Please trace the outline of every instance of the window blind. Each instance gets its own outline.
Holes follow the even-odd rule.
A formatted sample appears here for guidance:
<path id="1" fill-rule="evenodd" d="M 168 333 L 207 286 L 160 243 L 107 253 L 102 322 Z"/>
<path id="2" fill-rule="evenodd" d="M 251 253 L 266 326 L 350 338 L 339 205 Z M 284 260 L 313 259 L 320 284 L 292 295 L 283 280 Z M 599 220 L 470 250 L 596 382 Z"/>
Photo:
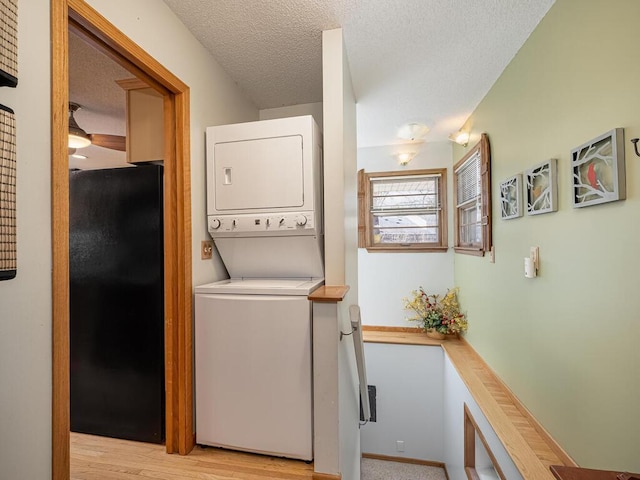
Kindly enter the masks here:
<path id="1" fill-rule="evenodd" d="M 440 203 L 438 187 L 438 181 L 441 175 L 421 176 L 380 178 L 371 180 L 372 194 L 371 213 L 388 213 L 393 212 L 399 214 L 420 211 L 432 211 L 440 209 Z"/>
<path id="2" fill-rule="evenodd" d="M 462 165 L 455 171 L 457 178 L 457 208 L 481 196 L 480 152 L 478 151 L 473 155 Z"/>

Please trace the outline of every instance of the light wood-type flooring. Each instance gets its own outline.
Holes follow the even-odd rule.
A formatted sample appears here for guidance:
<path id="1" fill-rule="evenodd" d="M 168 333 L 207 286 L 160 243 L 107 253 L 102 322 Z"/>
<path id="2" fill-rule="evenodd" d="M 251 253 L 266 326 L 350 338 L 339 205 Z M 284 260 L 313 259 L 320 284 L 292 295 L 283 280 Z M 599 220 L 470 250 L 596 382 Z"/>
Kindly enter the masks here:
<path id="1" fill-rule="evenodd" d="M 75 433 L 71 433 L 71 480 L 140 480 L 144 479 L 173 480 L 193 479 L 206 480 L 259 480 L 272 479 L 295 480 L 311 480 L 313 472 L 313 465 L 300 461 L 234 452 L 213 448 L 196 447 L 188 456 L 166 455 L 164 446 Z"/>

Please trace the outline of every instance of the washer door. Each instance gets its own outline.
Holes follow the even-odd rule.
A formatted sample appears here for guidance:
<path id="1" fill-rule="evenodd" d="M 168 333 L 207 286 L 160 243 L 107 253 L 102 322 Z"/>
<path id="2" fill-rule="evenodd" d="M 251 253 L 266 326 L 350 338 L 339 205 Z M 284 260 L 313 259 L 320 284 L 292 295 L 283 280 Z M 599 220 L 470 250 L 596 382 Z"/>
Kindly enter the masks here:
<path id="1" fill-rule="evenodd" d="M 196 294 L 196 314 L 195 332 L 196 350 L 196 438 L 198 443 L 273 455 L 308 460 L 313 459 L 311 337 L 311 305 L 305 296 Z"/>
<path id="2" fill-rule="evenodd" d="M 220 212 L 254 209 L 300 208 L 304 205 L 303 162 L 303 141 L 300 135 L 287 136 L 223 143 L 216 143 L 214 147 L 215 207 Z"/>

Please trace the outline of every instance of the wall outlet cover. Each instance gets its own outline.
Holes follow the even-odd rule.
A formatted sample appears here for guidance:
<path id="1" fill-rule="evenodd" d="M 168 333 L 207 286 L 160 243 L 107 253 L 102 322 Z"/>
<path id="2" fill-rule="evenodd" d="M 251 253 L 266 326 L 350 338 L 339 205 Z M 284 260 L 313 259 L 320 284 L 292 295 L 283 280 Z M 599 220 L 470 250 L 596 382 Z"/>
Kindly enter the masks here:
<path id="1" fill-rule="evenodd" d="M 213 245 L 213 241 L 209 240 L 205 240 L 201 242 L 201 258 L 202 260 L 211 259 L 212 257 Z"/>

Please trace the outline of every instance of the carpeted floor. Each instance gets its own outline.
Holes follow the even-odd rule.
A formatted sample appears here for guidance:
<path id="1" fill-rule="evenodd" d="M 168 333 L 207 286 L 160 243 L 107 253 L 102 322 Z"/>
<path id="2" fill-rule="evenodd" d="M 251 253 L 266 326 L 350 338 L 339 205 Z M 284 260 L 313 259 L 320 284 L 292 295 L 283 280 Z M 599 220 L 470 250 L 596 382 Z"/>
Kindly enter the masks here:
<path id="1" fill-rule="evenodd" d="M 446 480 L 444 469 L 436 467 L 403 463 L 364 458 L 361 464 L 361 480 Z"/>

